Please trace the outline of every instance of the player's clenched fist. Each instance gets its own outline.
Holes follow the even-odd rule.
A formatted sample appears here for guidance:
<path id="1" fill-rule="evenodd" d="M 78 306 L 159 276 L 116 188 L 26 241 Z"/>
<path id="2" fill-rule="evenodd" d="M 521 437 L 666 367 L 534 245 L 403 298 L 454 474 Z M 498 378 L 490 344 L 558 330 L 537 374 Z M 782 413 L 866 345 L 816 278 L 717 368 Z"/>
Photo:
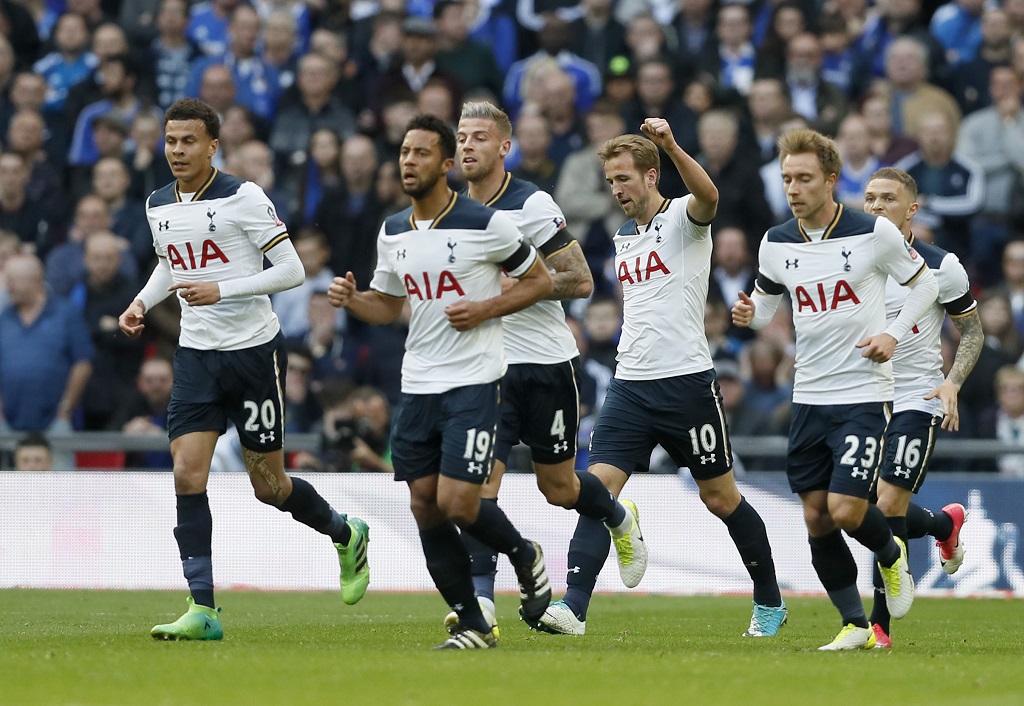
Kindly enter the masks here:
<path id="1" fill-rule="evenodd" d="M 732 320 L 735 325 L 742 327 L 749 327 L 753 320 L 755 312 L 755 304 L 745 292 L 739 291 L 739 298 L 734 304 L 732 308 Z"/>
<path id="2" fill-rule="evenodd" d="M 662 118 L 647 118 L 641 126 L 641 131 L 660 147 L 667 148 L 675 143 L 674 137 L 668 121 Z"/>
<path id="3" fill-rule="evenodd" d="M 328 290 L 328 301 L 336 308 L 347 307 L 356 291 L 356 282 L 352 272 L 348 271 L 344 278 L 340 277 L 335 277 Z"/>
<path id="4" fill-rule="evenodd" d="M 489 318 L 488 317 L 479 302 L 462 299 L 445 307 L 445 312 L 451 326 L 459 331 L 464 331 L 469 330 L 478 326 Z"/>

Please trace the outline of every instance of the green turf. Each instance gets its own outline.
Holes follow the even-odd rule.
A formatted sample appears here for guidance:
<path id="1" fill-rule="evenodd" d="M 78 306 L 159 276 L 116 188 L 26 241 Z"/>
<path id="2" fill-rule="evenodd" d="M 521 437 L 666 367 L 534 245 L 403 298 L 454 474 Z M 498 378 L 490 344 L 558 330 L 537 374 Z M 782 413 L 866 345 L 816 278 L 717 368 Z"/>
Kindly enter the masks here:
<path id="1" fill-rule="evenodd" d="M 895 624 L 896 650 L 821 654 L 814 649 L 832 637 L 838 626 L 832 607 L 823 599 L 790 599 L 791 621 L 776 640 L 741 639 L 749 617 L 749 601 L 739 598 L 686 598 L 646 596 L 598 596 L 594 601 L 585 638 L 532 634 L 516 619 L 516 598 L 499 596 L 500 649 L 486 652 L 433 652 L 429 648 L 443 639 L 441 620 L 447 609 L 437 595 L 369 594 L 359 605 L 347 608 L 336 594 L 219 593 L 226 639 L 219 643 L 162 643 L 148 636 L 151 625 L 175 619 L 186 608 L 182 593 L 0 590 L 0 704 L 176 704 L 199 706 L 229 704 L 314 704 L 324 706 L 366 706 L 372 704 L 479 704 L 633 706 L 648 704 L 843 704 L 901 706 L 912 704 L 1021 704 L 1024 700 L 1024 619 L 1021 600 L 919 600 L 908 618 Z"/>

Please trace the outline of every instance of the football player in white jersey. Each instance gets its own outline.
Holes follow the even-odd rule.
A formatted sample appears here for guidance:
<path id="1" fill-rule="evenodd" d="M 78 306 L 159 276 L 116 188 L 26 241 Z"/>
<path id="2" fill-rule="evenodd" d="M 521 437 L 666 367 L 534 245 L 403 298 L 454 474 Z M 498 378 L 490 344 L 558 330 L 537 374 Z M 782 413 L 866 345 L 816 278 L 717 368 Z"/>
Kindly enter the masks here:
<path id="1" fill-rule="evenodd" d="M 121 330 L 132 338 L 142 333 L 145 313 L 173 292 L 182 302 L 180 343 L 174 358 L 174 382 L 167 414 L 177 505 L 177 525 L 174 530 L 190 592 L 188 612 L 174 622 L 152 628 L 153 638 L 171 640 L 217 640 L 224 636 L 214 600 L 211 549 L 212 521 L 206 488 L 215 445 L 230 419 L 238 429 L 246 468 L 257 497 L 334 540 L 339 557 L 343 600 L 352 605 L 362 598 L 370 579 L 367 559 L 368 529 L 363 521 L 338 514 L 308 482 L 285 474 L 283 444 L 283 393 L 287 363 L 280 327 L 267 295 L 300 285 L 304 277 L 301 263 L 270 200 L 258 185 L 219 172 L 211 164 L 217 150 L 220 124 L 216 110 L 200 100 L 188 98 L 172 103 L 165 115 L 165 154 L 176 181 L 152 193 L 145 205 L 159 262 L 146 285 L 118 320 Z M 264 255 L 275 265 L 264 270 Z"/>
<path id="2" fill-rule="evenodd" d="M 934 301 L 939 287 L 923 259 L 904 240 L 898 229 L 888 220 L 844 208 L 833 196 L 842 163 L 834 141 L 816 132 L 804 128 L 786 133 L 779 140 L 781 173 L 794 219 L 768 230 L 760 243 L 758 280 L 751 298 L 743 292 L 733 308 L 733 323 L 758 329 L 770 322 L 785 291 L 791 293 L 796 339 L 796 369 L 786 474 L 792 491 L 801 495 L 813 566 L 844 624 L 833 641 L 819 649 L 830 651 L 872 648 L 875 642 L 856 583 L 857 567 L 840 529 L 875 553 L 885 582 L 887 602 L 894 617 L 901 618 L 909 611 L 915 593 L 904 541 L 894 537 L 879 509 L 868 502 L 881 449 L 880 441 L 885 425 L 885 405 L 893 399 L 892 367 L 889 361 L 895 348 Z M 900 315 L 886 327 L 884 300 L 885 285 L 889 276 L 910 290 Z"/>
<path id="3" fill-rule="evenodd" d="M 892 358 L 895 396 L 892 415 L 887 424 L 883 445 L 885 449 L 876 490 L 878 504 L 895 535 L 904 539 L 933 535 L 940 550 L 940 560 L 945 573 L 954 574 L 963 562 L 963 548 L 958 537 L 967 514 L 962 503 L 949 503 L 938 514 L 910 502 L 913 494 L 919 491 L 926 475 L 935 440 L 936 426 L 956 432 L 959 427 L 957 396 L 960 388 L 974 367 L 984 342 L 984 334 L 967 273 L 956 256 L 928 243 L 917 241 L 912 231 L 912 219 L 918 208 L 916 181 L 904 170 L 889 167 L 878 170 L 869 178 L 864 197 L 864 212 L 886 217 L 898 227 L 908 243 L 923 257 L 939 283 L 939 296 L 913 328 L 910 336 L 898 344 Z M 892 647 L 889 615 L 880 573 L 875 569 L 875 598 L 870 621 L 876 636 L 876 648 Z M 960 341 L 948 376 L 942 375 L 941 330 L 947 314 L 960 332 Z M 904 303 L 907 291 L 890 278 L 886 286 L 887 320 L 894 321 Z"/>
<path id="4" fill-rule="evenodd" d="M 482 491 L 483 502 L 496 502 L 501 481 L 512 447 L 521 441 L 530 447 L 538 486 L 549 503 L 579 512 L 606 524 L 614 536 L 632 541 L 634 562 L 641 563 L 646 554 L 634 516 L 612 496 L 595 475 L 575 472 L 579 401 L 576 379 L 580 356 L 559 299 L 587 298 L 593 291 L 593 279 L 581 248 L 567 229 L 564 216 L 549 194 L 505 171 L 504 160 L 511 146 L 512 127 L 507 114 L 488 102 L 465 103 L 456 133 L 458 155 L 471 198 L 510 215 L 526 241 L 540 252 L 554 279 L 553 293 L 533 306 L 502 318 L 508 369 L 502 383 L 501 419 L 495 444 L 494 468 Z M 477 597 L 493 613 L 497 552 L 467 535 L 462 535 L 471 556 Z M 514 286 L 516 279 L 505 277 L 502 286 Z M 445 620 L 458 620 L 453 612 Z"/>
<path id="5" fill-rule="evenodd" d="M 334 305 L 371 324 L 388 324 L 398 319 L 407 300 L 412 307 L 402 371 L 402 398 L 394 419 L 391 449 L 396 481 L 407 481 L 428 570 L 457 619 L 446 626 L 450 636 L 439 649 L 471 649 L 495 647 L 498 639 L 492 612 L 484 613 L 474 594 L 469 556 L 456 527 L 510 557 L 519 579 L 523 617 L 534 622 L 543 614 L 551 595 L 540 546 L 523 538 L 495 503 L 480 503 L 481 488 L 490 471 L 499 410 L 500 382 L 506 368 L 500 317 L 523 309 L 551 294 L 552 282 L 546 267 L 507 215 L 451 191 L 445 177 L 455 161 L 455 134 L 445 122 L 431 116 L 418 116 L 410 122 L 399 153 L 403 190 L 412 197 L 412 206 L 386 219 L 379 234 L 377 267 L 369 291 L 357 291 L 353 274 L 335 278 L 327 296 Z M 502 268 L 519 282 L 502 291 Z"/>
<path id="6" fill-rule="evenodd" d="M 617 498 L 632 473 L 648 470 L 653 449 L 660 443 L 678 466 L 690 468 L 705 506 L 725 524 L 754 583 L 754 610 L 745 637 L 774 636 L 788 616 L 779 589 L 765 526 L 757 511 L 742 497 L 736 485 L 722 399 L 703 327 L 712 249 L 710 225 L 717 212 L 718 191 L 708 174 L 676 142 L 666 119 L 648 118 L 641 127 L 645 136 L 623 135 L 607 141 L 598 152 L 611 190 L 629 219 L 614 236 L 616 271 L 623 290 L 623 322 L 615 373 L 592 434 L 589 468 Z M 567 592 L 563 599 L 551 605 L 540 622 L 551 632 L 582 634 L 591 596 L 599 573 L 609 553 L 610 535 L 600 522 L 581 515 L 568 554 Z M 661 171 L 658 146 L 668 154 L 691 195 L 674 199 L 663 197 L 658 188 Z M 618 547 L 622 578 L 632 587 L 639 579 L 622 560 L 629 550 Z"/>

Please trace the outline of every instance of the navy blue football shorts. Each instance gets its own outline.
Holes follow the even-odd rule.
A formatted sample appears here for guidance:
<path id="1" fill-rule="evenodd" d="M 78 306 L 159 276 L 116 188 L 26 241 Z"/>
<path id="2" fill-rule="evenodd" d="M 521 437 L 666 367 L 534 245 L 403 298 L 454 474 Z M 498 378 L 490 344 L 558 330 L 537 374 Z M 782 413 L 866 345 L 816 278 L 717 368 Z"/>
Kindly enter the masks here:
<path id="1" fill-rule="evenodd" d="M 512 448 L 521 441 L 530 448 L 533 461 L 542 464 L 556 464 L 575 458 L 578 423 L 579 398 L 576 377 L 579 358 L 555 364 L 510 364 L 502 382 L 501 418 L 495 449 L 495 459 L 506 465 Z"/>

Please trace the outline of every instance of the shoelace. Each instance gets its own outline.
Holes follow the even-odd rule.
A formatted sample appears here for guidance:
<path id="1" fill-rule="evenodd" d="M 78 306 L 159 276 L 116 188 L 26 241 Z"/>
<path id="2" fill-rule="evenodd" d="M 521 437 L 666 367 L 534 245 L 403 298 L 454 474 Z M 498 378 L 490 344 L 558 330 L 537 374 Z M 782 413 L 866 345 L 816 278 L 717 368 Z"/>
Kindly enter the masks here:
<path id="1" fill-rule="evenodd" d="M 631 565 L 633 562 L 633 545 L 630 539 L 630 531 L 620 537 L 613 538 L 620 563 L 624 565 Z"/>
<path id="2" fill-rule="evenodd" d="M 899 594 L 901 585 L 901 573 L 899 567 L 902 556 L 890 567 L 879 567 L 886 579 L 886 584 L 891 594 Z"/>

